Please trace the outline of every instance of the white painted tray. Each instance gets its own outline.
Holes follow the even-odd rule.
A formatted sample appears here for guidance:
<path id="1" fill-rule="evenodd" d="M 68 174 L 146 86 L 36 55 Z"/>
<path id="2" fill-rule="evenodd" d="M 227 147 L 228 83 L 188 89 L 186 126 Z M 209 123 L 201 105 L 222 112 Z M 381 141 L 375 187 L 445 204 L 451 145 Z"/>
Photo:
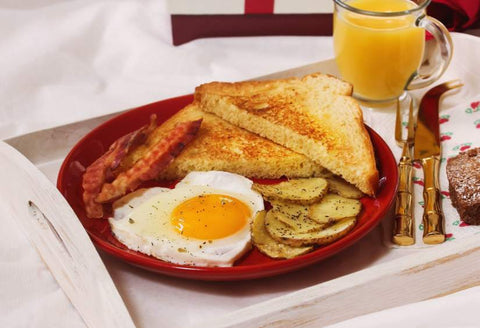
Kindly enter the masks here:
<path id="1" fill-rule="evenodd" d="M 359 242 L 336 256 L 300 271 L 266 279 L 249 281 L 220 283 L 191 281 L 168 277 L 138 269 L 105 254 L 101 255 L 132 316 L 139 327 L 318 327 L 370 312 L 434 297 L 479 284 L 480 278 L 480 239 L 476 237 L 442 245 L 429 249 L 391 249 L 384 247 L 381 241 L 381 232 L 378 227 Z M 93 128 L 111 117 L 111 115 L 17 137 L 6 141 L 23 153 L 54 182 L 61 162 L 70 149 L 79 139 Z M 480 38 L 456 34 L 454 38 L 458 53 L 444 79 L 459 77 L 468 85 L 480 85 L 473 71 L 460 67 L 464 63 L 480 56 Z M 286 72 L 276 73 L 270 77 L 306 74 L 315 70 L 335 74 L 335 67 L 332 61 L 325 61 Z M 458 97 L 465 98 L 478 93 L 479 89 L 465 88 Z M 456 99 L 449 99 L 445 106 L 452 106 Z M 458 48 L 469 49 L 468 53 L 458 51 Z"/>

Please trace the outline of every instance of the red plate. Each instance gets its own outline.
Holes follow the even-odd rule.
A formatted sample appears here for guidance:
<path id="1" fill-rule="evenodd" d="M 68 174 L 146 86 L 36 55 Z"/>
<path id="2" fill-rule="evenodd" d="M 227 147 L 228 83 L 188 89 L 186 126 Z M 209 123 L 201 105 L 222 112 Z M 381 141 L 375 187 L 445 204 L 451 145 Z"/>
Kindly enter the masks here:
<path id="1" fill-rule="evenodd" d="M 126 248 L 113 237 L 107 220 L 86 219 L 81 196 L 81 180 L 84 168 L 106 151 L 111 143 L 121 136 L 140 127 L 148 122 L 151 114 L 156 113 L 159 122 L 163 122 L 193 100 L 192 94 L 158 102 L 137 108 L 117 116 L 106 122 L 95 129 L 78 142 L 67 156 L 62 165 L 59 173 L 57 187 L 66 198 L 76 213 L 95 244 L 104 251 L 129 263 L 152 271 L 178 277 L 202 280 L 237 280 L 250 279 L 271 276 L 299 269 L 324 259 L 342 250 L 356 242 L 374 228 L 385 215 L 392 205 L 396 190 L 397 178 L 397 169 L 396 162 L 388 146 L 372 129 L 368 128 L 375 151 L 380 177 L 378 193 L 375 199 L 366 197 L 362 198 L 363 209 L 359 216 L 358 222 L 353 231 L 339 240 L 327 246 L 321 247 L 311 253 L 287 260 L 276 260 L 266 257 L 254 249 L 237 262 L 233 267 L 222 268 L 212 267 L 200 267 L 171 264 Z"/>

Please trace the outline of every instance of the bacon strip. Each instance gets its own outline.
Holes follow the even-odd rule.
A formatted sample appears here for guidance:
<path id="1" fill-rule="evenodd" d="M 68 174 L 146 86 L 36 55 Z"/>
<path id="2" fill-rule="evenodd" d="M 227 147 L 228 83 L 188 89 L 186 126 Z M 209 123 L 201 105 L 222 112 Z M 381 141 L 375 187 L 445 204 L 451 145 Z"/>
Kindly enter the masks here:
<path id="1" fill-rule="evenodd" d="M 199 129 L 202 119 L 181 123 L 172 129 L 164 139 L 155 144 L 152 148 L 144 157 L 140 159 L 129 169 L 119 174 L 112 183 L 105 183 L 100 193 L 95 201 L 101 203 L 109 202 L 123 195 L 129 191 L 135 190 L 141 183 L 156 178 L 160 172 L 166 168 L 183 149 L 195 136 Z"/>
<path id="2" fill-rule="evenodd" d="M 83 176 L 82 184 L 83 190 L 83 199 L 87 217 L 92 218 L 99 218 L 103 217 L 103 208 L 101 204 L 95 201 L 103 186 L 109 173 L 119 165 L 121 161 L 128 153 L 131 149 L 143 143 L 151 132 L 156 128 L 156 115 L 150 116 L 150 124 L 144 126 L 139 129 L 119 138 L 109 147 L 108 151 L 89 166 L 87 168 Z"/>

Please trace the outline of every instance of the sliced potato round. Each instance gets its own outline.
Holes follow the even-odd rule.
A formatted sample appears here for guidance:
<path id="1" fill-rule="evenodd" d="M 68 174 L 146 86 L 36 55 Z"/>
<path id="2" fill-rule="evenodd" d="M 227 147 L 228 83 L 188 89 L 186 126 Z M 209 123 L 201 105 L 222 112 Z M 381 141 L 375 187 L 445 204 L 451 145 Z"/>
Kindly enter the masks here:
<path id="1" fill-rule="evenodd" d="M 295 247 L 286 244 L 280 243 L 275 240 L 270 236 L 265 227 L 265 211 L 260 211 L 254 219 L 252 226 L 252 239 L 253 243 L 261 253 L 273 258 L 284 259 L 294 258 L 294 257 L 305 254 L 313 249 L 313 246 Z"/>
<path id="2" fill-rule="evenodd" d="M 328 194 L 324 196 L 321 202 L 309 206 L 309 217 L 313 220 L 319 223 L 328 224 L 338 220 L 342 218 L 349 217 L 353 217 L 359 214 L 362 208 L 361 203 L 359 200 L 347 198 L 334 194 Z"/>
<path id="3" fill-rule="evenodd" d="M 309 178 L 307 179 L 293 179 L 272 185 L 253 184 L 253 189 L 262 194 L 266 200 L 271 201 L 277 200 L 282 201 L 286 201 L 299 204 L 311 204 L 320 201 L 328 190 L 328 182 L 323 178 Z"/>
<path id="4" fill-rule="evenodd" d="M 295 233 L 286 225 L 284 223 L 277 220 L 272 216 L 265 215 L 265 228 L 272 238 L 280 242 L 297 247 L 309 245 L 324 245 L 329 244 L 341 238 L 353 229 L 357 221 L 356 217 L 343 218 L 334 224 L 322 230 L 308 233 Z"/>
<path id="5" fill-rule="evenodd" d="M 270 211 L 274 212 L 270 215 L 275 215 L 276 219 L 284 223 L 297 232 L 308 232 L 317 231 L 323 229 L 325 225 L 312 220 L 309 217 L 309 207 L 304 205 L 289 203 L 274 201 L 276 202 L 271 202 L 273 209 Z"/>
<path id="6" fill-rule="evenodd" d="M 294 238 L 295 234 L 296 234 L 295 230 L 290 227 L 290 226 L 279 220 L 277 218 L 274 211 L 271 210 L 266 213 L 265 218 L 265 226 L 266 230 L 270 236 L 278 242 L 284 242 L 284 240 L 288 240 Z M 297 246 L 300 244 L 295 245 L 293 246 Z"/>
<path id="7" fill-rule="evenodd" d="M 338 177 L 333 177 L 333 176 L 327 178 L 328 186 L 330 192 L 334 193 L 346 198 L 359 199 L 363 197 L 364 195 L 360 190 L 351 184 L 342 179 Z"/>
<path id="8" fill-rule="evenodd" d="M 326 245 L 331 243 L 341 238 L 350 232 L 355 226 L 357 221 L 356 217 L 348 217 L 340 220 L 334 224 L 320 231 L 312 233 L 306 234 L 300 234 L 296 235 L 296 240 L 301 241 L 301 245 L 309 245 L 313 244 L 322 245 Z"/>

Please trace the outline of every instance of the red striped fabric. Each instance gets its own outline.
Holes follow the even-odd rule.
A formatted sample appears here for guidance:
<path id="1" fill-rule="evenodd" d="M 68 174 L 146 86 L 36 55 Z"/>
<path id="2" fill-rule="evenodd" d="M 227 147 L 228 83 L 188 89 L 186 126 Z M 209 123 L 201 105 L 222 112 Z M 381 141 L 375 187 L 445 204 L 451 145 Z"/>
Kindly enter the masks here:
<path id="1" fill-rule="evenodd" d="M 245 14 L 273 14 L 274 8 L 274 0 L 245 0 Z"/>

